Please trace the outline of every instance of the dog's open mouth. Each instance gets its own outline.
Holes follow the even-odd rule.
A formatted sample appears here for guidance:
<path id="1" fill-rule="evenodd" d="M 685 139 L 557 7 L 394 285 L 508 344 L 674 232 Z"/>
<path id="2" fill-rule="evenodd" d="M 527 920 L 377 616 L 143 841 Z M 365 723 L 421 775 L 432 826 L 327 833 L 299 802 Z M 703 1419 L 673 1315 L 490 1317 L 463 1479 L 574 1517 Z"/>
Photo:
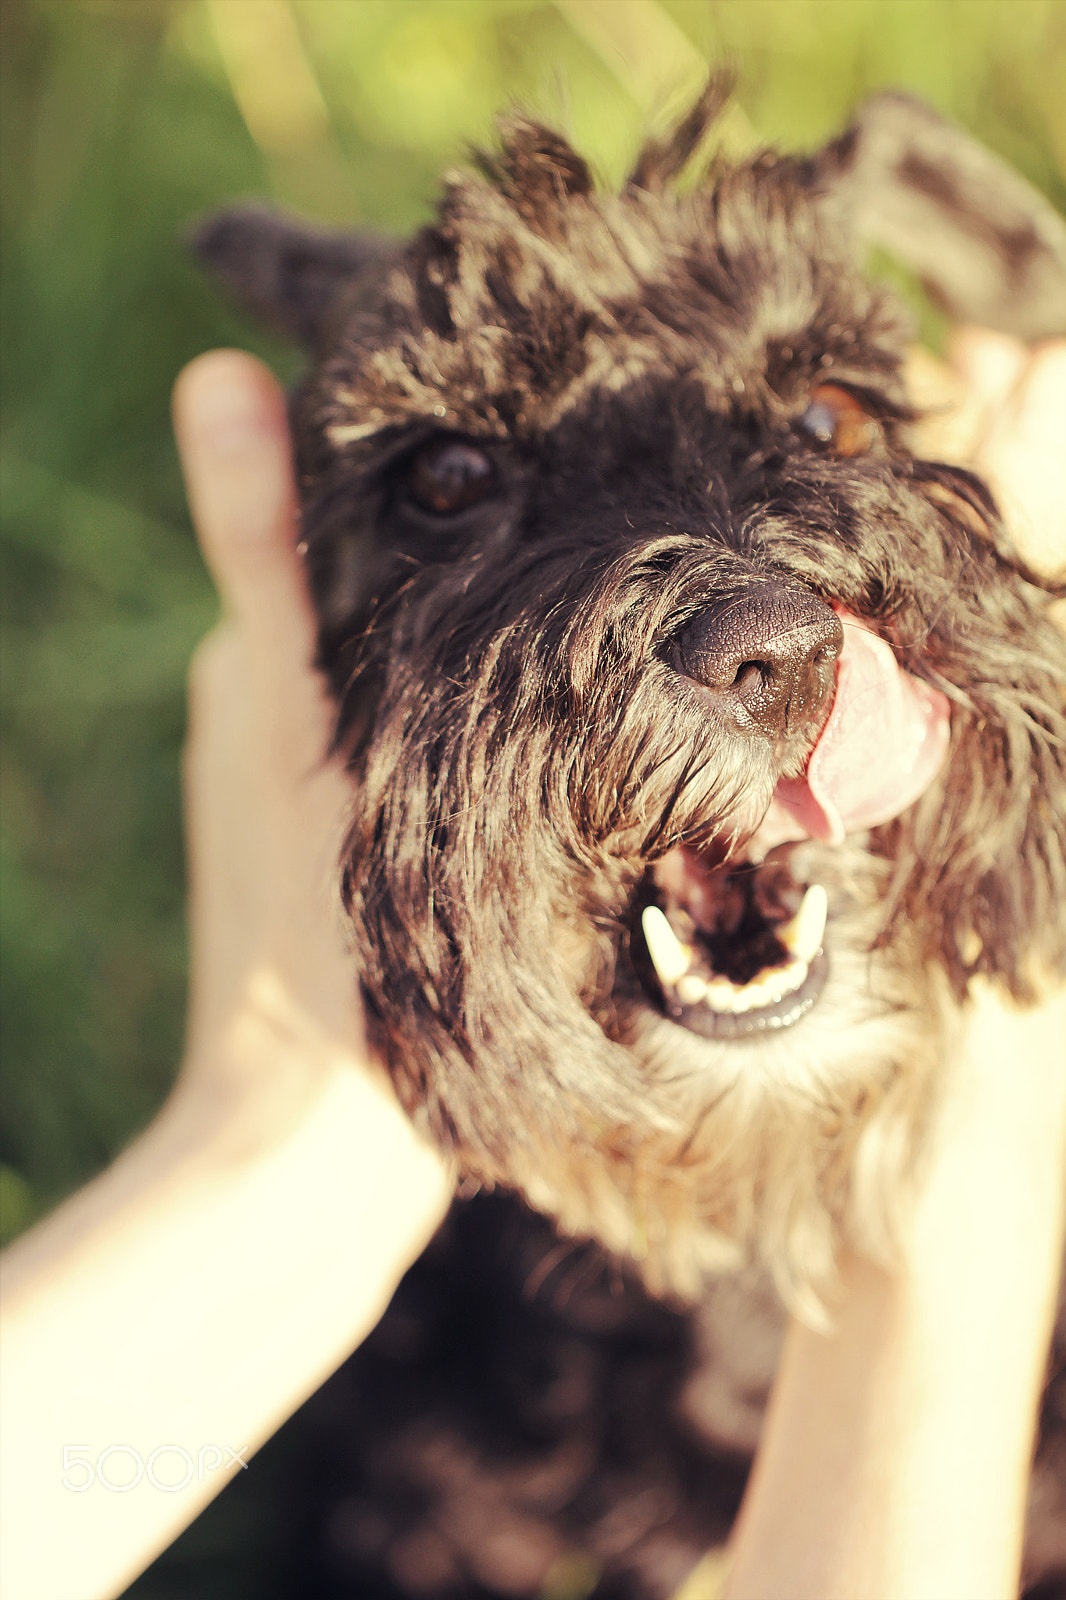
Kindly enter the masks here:
<path id="1" fill-rule="evenodd" d="M 640 920 L 645 948 L 668 1016 L 692 1031 L 715 1039 L 740 1037 L 790 1025 L 814 1005 L 825 983 L 829 965 L 823 948 L 829 897 L 821 884 L 799 885 L 791 871 L 791 846 L 775 848 L 759 866 L 749 861 L 716 867 L 681 845 L 668 853 L 650 875 Z"/>
<path id="2" fill-rule="evenodd" d="M 830 969 L 825 939 L 830 901 L 821 883 L 798 881 L 791 868 L 795 841 L 811 839 L 838 846 L 848 833 L 881 824 L 900 814 L 925 791 L 945 760 L 950 734 L 948 702 L 939 691 L 899 668 L 890 645 L 856 619 L 841 613 L 845 633 L 832 708 L 800 779 L 779 781 L 770 807 L 741 860 L 677 845 L 649 870 L 636 906 L 640 932 L 633 935 L 634 964 L 651 1001 L 688 1030 L 713 1039 L 738 1039 L 793 1025 L 817 1003 Z"/>

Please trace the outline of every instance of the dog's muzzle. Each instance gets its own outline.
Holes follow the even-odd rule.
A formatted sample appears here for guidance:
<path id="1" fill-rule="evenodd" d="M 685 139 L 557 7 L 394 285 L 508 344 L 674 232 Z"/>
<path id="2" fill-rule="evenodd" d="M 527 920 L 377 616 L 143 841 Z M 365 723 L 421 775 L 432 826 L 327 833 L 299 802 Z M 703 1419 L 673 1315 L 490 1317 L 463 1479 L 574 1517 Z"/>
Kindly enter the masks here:
<path id="1" fill-rule="evenodd" d="M 793 845 L 782 845 L 761 861 L 743 860 L 715 867 L 713 857 L 678 846 L 657 863 L 646 881 L 639 928 L 648 959 L 634 961 L 648 988 L 649 966 L 666 1015 L 690 1031 L 712 1039 L 736 1039 L 787 1027 L 798 1021 L 817 1001 L 829 972 L 824 945 L 828 908 L 827 891 L 818 883 L 802 885 L 792 874 Z"/>
<path id="2" fill-rule="evenodd" d="M 796 842 L 813 839 L 839 845 L 847 833 L 889 821 L 917 799 L 936 775 L 946 755 L 950 727 L 947 701 L 940 692 L 900 669 L 891 646 L 858 619 L 834 610 L 805 589 L 774 580 L 758 580 L 739 597 L 703 612 L 683 630 L 675 644 L 675 667 L 701 688 L 715 721 L 735 736 L 770 742 L 781 776 L 765 818 L 741 849 L 725 827 L 726 844 L 696 849 L 679 843 L 649 870 L 636 904 L 630 951 L 647 993 L 672 1020 L 709 1039 L 736 1039 L 790 1026 L 814 1006 L 829 974 L 825 935 L 830 901 L 821 883 L 799 881 L 793 873 Z"/>

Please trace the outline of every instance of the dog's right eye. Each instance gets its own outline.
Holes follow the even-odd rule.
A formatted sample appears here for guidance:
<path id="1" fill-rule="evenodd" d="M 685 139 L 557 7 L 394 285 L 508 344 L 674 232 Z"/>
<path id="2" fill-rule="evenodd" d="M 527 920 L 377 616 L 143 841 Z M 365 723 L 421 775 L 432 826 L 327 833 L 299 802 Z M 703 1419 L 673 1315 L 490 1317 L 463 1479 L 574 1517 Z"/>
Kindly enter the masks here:
<path id="1" fill-rule="evenodd" d="M 496 471 L 493 461 L 485 451 L 469 442 L 452 438 L 435 439 L 419 449 L 409 464 L 407 486 L 410 496 L 419 508 L 434 515 L 447 516 L 460 512 L 488 497 L 496 485 Z"/>
<path id="2" fill-rule="evenodd" d="M 858 397 L 849 390 L 832 383 L 816 385 L 809 394 L 807 407 L 799 419 L 799 426 L 816 442 L 841 457 L 852 457 L 864 454 L 874 447 L 879 437 L 878 423 L 864 408 Z"/>

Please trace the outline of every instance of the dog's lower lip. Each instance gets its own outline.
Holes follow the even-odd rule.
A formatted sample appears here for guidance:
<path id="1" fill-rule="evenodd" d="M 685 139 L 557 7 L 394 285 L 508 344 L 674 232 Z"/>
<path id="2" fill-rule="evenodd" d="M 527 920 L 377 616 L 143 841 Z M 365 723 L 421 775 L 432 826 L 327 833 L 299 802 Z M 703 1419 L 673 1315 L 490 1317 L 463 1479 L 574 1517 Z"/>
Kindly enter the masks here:
<path id="1" fill-rule="evenodd" d="M 690 1032 L 709 1039 L 722 1040 L 744 1039 L 792 1026 L 811 1010 L 817 1001 L 827 980 L 829 963 L 824 950 L 819 950 L 799 987 L 779 1000 L 760 1007 L 738 1012 L 719 1010 L 706 1003 L 687 1005 L 672 996 L 665 1001 L 666 1016 Z"/>

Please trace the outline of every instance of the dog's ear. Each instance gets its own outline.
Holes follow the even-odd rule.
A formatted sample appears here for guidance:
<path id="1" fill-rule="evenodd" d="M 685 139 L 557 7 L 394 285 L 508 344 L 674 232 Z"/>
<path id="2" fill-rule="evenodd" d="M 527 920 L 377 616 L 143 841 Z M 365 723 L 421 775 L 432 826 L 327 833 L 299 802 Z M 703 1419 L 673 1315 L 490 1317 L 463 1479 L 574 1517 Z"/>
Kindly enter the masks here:
<path id="1" fill-rule="evenodd" d="M 720 119 L 736 86 L 736 73 L 732 68 L 723 66 L 713 71 L 692 107 L 664 140 L 649 139 L 643 147 L 628 180 L 628 187 L 639 190 L 661 191 L 679 177 L 710 131 Z"/>
<path id="2" fill-rule="evenodd" d="M 1045 198 L 1005 162 L 956 125 L 908 95 L 890 92 L 877 95 L 863 106 L 847 131 L 804 165 L 809 183 L 842 198 L 860 235 L 902 261 L 920 276 L 932 296 L 954 316 L 1031 341 L 1066 334 L 1066 224 Z"/>
<path id="3" fill-rule="evenodd" d="M 343 232 L 326 230 L 262 206 L 244 205 L 214 213 L 191 229 L 187 240 L 191 250 L 234 298 L 270 326 L 314 350 L 335 317 L 339 294 L 365 273 L 379 268 L 396 253 L 395 243 L 369 231 Z"/>

